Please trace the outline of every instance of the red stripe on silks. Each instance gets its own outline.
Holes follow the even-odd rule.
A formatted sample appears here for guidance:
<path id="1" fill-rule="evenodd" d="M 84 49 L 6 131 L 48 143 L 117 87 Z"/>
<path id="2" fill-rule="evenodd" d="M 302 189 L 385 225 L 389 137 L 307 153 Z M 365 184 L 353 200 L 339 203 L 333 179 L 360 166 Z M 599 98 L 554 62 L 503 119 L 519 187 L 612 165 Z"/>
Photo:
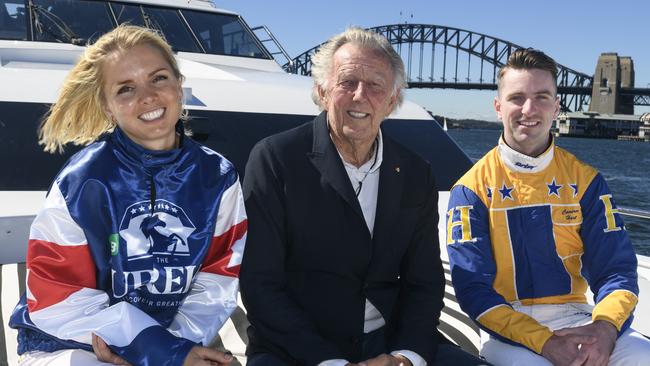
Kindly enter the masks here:
<path id="1" fill-rule="evenodd" d="M 213 237 L 212 239 L 210 248 L 203 262 L 203 266 L 201 271 L 205 272 L 234 277 L 237 277 L 239 273 L 239 265 L 227 267 L 232 255 L 232 251 L 231 249 L 234 243 L 245 235 L 247 231 L 247 220 L 243 220 L 243 221 L 233 226 L 221 235 Z"/>
<path id="2" fill-rule="evenodd" d="M 96 288 L 96 269 L 90 253 L 88 245 L 64 246 L 41 240 L 28 240 L 27 266 L 29 273 L 27 285 L 35 300 L 28 300 L 28 307 L 31 312 L 39 310 L 60 302 L 82 288 Z"/>

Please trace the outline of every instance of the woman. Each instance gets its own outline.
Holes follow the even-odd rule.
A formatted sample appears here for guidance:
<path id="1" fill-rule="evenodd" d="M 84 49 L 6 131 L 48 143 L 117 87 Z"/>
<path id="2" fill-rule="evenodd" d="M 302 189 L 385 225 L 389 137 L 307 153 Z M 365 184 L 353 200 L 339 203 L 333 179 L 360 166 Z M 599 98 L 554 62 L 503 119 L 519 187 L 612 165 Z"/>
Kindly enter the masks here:
<path id="1" fill-rule="evenodd" d="M 66 143 L 89 145 L 71 158 L 57 176 L 48 193 L 44 207 L 32 224 L 27 257 L 27 292 L 12 315 L 11 325 L 19 330 L 19 352 L 22 365 L 38 364 L 97 365 L 103 361 L 119 364 L 146 365 L 218 365 L 230 363 L 232 356 L 203 347 L 212 340 L 236 306 L 239 265 L 245 241 L 247 222 L 237 174 L 231 163 L 218 154 L 184 136 L 182 117 L 182 76 L 168 44 L 148 29 L 121 25 L 88 47 L 65 81 L 59 98 L 41 127 L 40 136 L 46 151 L 61 150 Z"/>

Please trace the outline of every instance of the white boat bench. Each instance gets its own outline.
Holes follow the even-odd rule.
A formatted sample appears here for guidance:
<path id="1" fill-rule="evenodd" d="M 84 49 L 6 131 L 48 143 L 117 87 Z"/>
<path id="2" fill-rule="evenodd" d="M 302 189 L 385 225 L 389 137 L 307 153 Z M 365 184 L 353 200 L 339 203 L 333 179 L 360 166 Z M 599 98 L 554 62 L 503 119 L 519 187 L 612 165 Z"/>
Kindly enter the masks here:
<path id="1" fill-rule="evenodd" d="M 28 232 L 34 216 L 22 216 L 16 222 L 16 217 L 11 218 L 13 223 L 13 230 L 7 226 L 5 220 L 0 220 L 0 243 L 11 243 L 0 248 L 0 319 L 4 328 L 0 335 L 0 366 L 17 365 L 16 342 L 16 331 L 7 327 L 7 323 L 10 315 L 20 296 L 25 291 L 25 272 L 26 238 L 15 238 L 15 232 Z M 472 354 L 477 354 L 480 346 L 480 336 L 479 329 L 459 307 L 453 290 L 445 246 L 441 244 L 441 256 L 446 282 L 444 300 L 445 306 L 442 312 L 438 329 L 451 340 Z M 211 347 L 230 350 L 238 360 L 233 365 L 246 365 L 245 349 L 248 339 L 246 331 L 249 324 L 240 298 L 239 306 L 210 345 Z M 650 335 L 650 313 L 647 306 L 650 289 L 650 258 L 646 256 L 637 256 L 639 263 L 638 270 L 639 276 L 640 300 L 635 313 L 635 317 L 632 327 L 646 335 Z M 439 216 L 444 218 L 447 198 L 449 192 L 440 192 Z M 445 240 L 444 234 L 446 227 L 443 218 L 439 223 L 440 241 Z M 586 295 L 591 301 L 591 294 Z"/>

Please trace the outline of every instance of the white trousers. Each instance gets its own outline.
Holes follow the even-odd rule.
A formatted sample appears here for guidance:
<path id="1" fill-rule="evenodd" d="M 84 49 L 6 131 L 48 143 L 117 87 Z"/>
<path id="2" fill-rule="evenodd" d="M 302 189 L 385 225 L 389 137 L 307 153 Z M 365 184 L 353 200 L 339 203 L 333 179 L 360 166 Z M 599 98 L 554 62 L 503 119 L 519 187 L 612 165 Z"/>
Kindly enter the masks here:
<path id="1" fill-rule="evenodd" d="M 62 350 L 54 352 L 29 352 L 20 356 L 18 363 L 19 366 L 108 366 L 115 365 L 98 361 L 94 353 L 79 349 L 71 349 L 67 350 Z"/>
<path id="2" fill-rule="evenodd" d="M 588 304 L 571 303 L 556 305 L 535 305 L 529 306 L 513 305 L 514 309 L 532 317 L 552 330 L 557 330 L 562 328 L 583 326 L 591 323 L 591 312 L 594 307 Z M 553 366 L 547 359 L 526 348 L 512 345 L 502 342 L 482 331 L 481 336 L 481 354 L 489 362 L 497 366 Z M 632 329 L 627 329 L 618 339 L 609 361 L 610 366 L 638 366 L 650 364 L 650 340 Z"/>

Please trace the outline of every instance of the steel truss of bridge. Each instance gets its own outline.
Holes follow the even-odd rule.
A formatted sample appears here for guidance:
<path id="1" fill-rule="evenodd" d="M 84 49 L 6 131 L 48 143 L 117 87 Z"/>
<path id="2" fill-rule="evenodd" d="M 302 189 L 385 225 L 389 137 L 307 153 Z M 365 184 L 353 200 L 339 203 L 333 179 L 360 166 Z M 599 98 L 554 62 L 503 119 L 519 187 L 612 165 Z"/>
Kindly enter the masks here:
<path id="1" fill-rule="evenodd" d="M 524 47 L 495 37 L 462 29 L 437 25 L 415 24 L 394 24 L 367 28 L 386 37 L 402 57 L 405 63 L 407 78 L 410 88 L 443 88 L 485 90 L 497 90 L 496 80 L 499 69 L 504 65 L 512 52 Z M 592 90 L 593 76 L 579 72 L 563 65 L 558 64 L 558 92 L 562 109 L 566 111 L 580 111 L 590 104 Z M 321 45 L 319 45 L 304 52 L 283 66 L 287 72 L 304 75 L 311 75 L 311 57 Z M 622 95 L 633 95 L 635 105 L 650 105 L 650 89 L 642 89 L 628 88 L 621 91 Z"/>

